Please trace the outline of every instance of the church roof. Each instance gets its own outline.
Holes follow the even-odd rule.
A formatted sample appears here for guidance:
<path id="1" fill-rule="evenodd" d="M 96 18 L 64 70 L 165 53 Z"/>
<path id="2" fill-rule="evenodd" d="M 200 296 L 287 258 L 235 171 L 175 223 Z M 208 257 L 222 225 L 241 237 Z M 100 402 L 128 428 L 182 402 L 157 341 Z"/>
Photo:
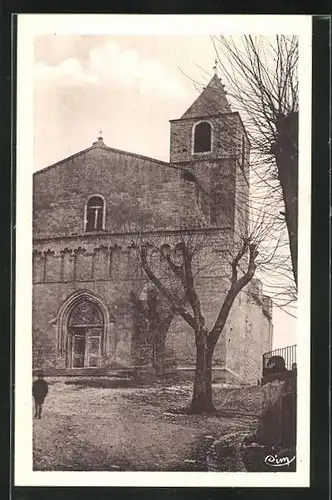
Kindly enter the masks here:
<path id="1" fill-rule="evenodd" d="M 198 97 L 180 119 L 194 118 L 225 113 L 231 113 L 232 111 L 230 106 L 227 100 L 225 90 L 220 78 L 215 73 L 214 75 L 209 83 Z"/>
<path id="2" fill-rule="evenodd" d="M 143 155 L 122 150 L 115 148 L 109 147 L 104 143 L 103 138 L 99 137 L 97 141 L 93 142 L 92 146 L 85 149 L 77 152 L 56 162 L 49 165 L 41 169 L 34 172 L 32 176 L 35 176 L 60 165 L 68 162 L 74 159 L 98 148 L 102 148 L 104 150 L 126 156 L 139 159 L 144 160 L 167 167 L 179 170 L 182 170 L 182 167 L 173 164 L 165 161 Z"/>

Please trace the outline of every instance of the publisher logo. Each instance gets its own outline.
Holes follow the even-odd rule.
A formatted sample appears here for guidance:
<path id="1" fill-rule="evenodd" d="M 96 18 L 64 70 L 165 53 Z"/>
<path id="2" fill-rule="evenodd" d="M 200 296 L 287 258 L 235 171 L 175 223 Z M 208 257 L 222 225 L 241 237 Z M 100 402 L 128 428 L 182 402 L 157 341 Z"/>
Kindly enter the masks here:
<path id="1" fill-rule="evenodd" d="M 277 455 L 267 455 L 264 460 L 265 464 L 266 464 L 273 467 L 282 467 L 289 466 L 295 459 L 295 455 L 291 458 L 290 458 L 286 456 L 282 457 L 278 457 Z"/>

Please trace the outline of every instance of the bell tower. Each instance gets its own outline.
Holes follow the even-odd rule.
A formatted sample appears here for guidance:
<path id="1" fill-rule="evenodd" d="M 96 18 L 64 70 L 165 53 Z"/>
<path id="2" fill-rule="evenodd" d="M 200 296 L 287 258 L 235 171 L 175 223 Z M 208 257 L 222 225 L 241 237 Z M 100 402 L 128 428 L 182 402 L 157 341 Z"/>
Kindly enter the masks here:
<path id="1" fill-rule="evenodd" d="M 248 219 L 249 189 L 249 165 L 250 143 L 239 113 L 233 112 L 227 99 L 225 89 L 216 72 L 203 91 L 180 119 L 170 120 L 170 162 L 184 167 L 196 176 L 197 182 L 197 189 L 202 191 L 207 199 L 208 210 L 205 210 L 207 221 L 212 227 L 224 228 L 228 227 L 235 231 L 247 232 Z"/>

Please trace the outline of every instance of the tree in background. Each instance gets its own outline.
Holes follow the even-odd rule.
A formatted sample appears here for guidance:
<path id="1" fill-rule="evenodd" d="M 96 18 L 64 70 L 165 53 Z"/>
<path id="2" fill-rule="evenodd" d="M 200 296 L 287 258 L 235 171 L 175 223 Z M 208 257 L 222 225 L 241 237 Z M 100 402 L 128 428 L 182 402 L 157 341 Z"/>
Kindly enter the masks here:
<path id="1" fill-rule="evenodd" d="M 273 39 L 260 36 L 227 37 L 221 35 L 212 37 L 223 79 L 226 85 L 228 95 L 232 98 L 243 118 L 252 147 L 251 153 L 251 167 L 264 192 L 263 196 L 267 197 L 279 208 L 278 213 L 284 216 L 288 235 L 292 270 L 296 286 L 298 277 L 297 261 L 298 257 L 298 111 L 299 103 L 298 80 L 298 37 L 278 35 Z M 285 206 L 281 210 L 281 202 Z"/>
<path id="2" fill-rule="evenodd" d="M 136 325 L 138 341 L 142 346 L 142 337 L 145 330 L 147 333 L 146 345 L 149 354 L 143 352 L 141 356 L 141 361 L 146 361 L 151 355 L 152 366 L 156 375 L 161 377 L 164 375 L 166 360 L 166 340 L 168 331 L 172 321 L 175 316 L 175 312 L 172 307 L 155 288 L 149 287 L 144 297 L 140 296 L 134 292 L 131 293 L 131 300 L 136 312 Z"/>

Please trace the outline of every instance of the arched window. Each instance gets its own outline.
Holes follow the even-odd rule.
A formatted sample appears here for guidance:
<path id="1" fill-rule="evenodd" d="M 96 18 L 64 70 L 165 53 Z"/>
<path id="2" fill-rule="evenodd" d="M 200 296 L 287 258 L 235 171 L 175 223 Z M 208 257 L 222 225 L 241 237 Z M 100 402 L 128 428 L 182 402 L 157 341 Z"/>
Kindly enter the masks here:
<path id="1" fill-rule="evenodd" d="M 86 225 L 85 229 L 87 232 L 100 231 L 104 229 L 105 211 L 105 204 L 104 199 L 100 196 L 93 196 L 89 198 L 86 207 Z"/>
<path id="2" fill-rule="evenodd" d="M 212 134 L 211 125 L 207 122 L 200 122 L 195 126 L 194 131 L 194 153 L 203 152 L 207 152 L 211 151 L 211 144 Z"/>

